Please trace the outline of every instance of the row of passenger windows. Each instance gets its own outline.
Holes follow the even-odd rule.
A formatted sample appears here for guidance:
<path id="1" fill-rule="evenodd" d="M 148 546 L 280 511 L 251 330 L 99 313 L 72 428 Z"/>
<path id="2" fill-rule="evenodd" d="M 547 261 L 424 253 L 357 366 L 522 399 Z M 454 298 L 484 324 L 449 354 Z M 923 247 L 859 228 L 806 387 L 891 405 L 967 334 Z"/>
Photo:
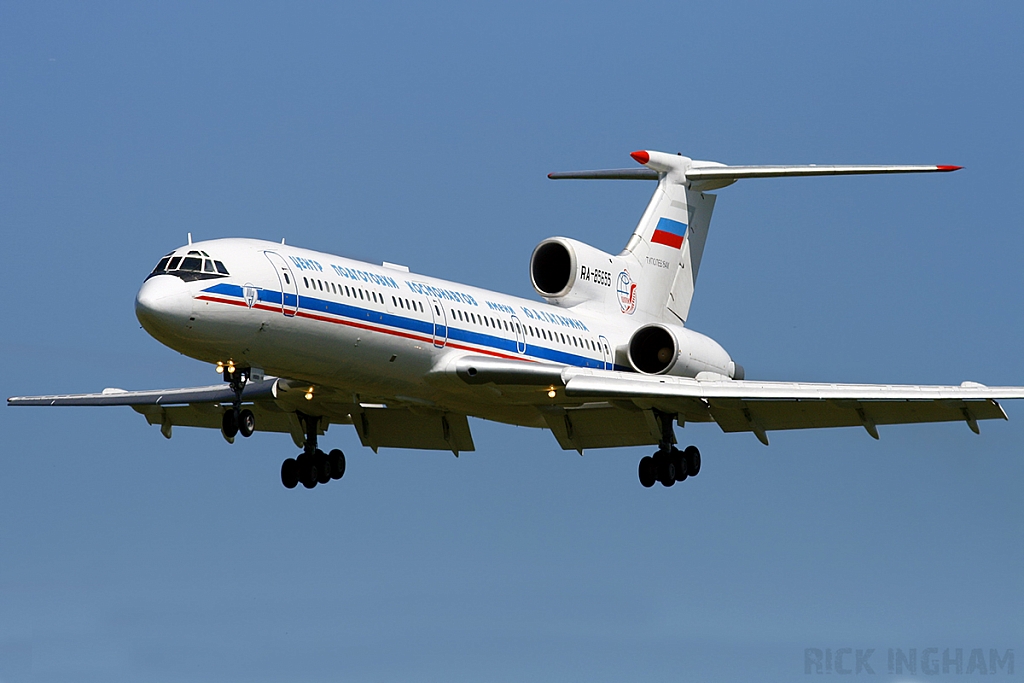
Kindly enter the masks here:
<path id="1" fill-rule="evenodd" d="M 169 254 L 162 258 L 154 269 L 153 274 L 174 270 L 193 272 L 202 272 L 215 274 L 228 275 L 228 271 L 221 261 L 213 259 L 204 251 L 191 250 L 183 257 Z"/>
<path id="2" fill-rule="evenodd" d="M 372 290 L 365 290 L 361 288 L 351 287 L 317 279 L 308 278 L 304 276 L 303 283 L 307 289 L 328 293 L 380 304 L 385 304 L 384 295 Z M 395 307 L 421 312 L 425 312 L 422 303 L 392 296 L 392 302 Z"/>
<path id="3" fill-rule="evenodd" d="M 515 322 L 457 309 L 450 309 L 452 319 L 494 329 L 512 334 L 519 332 L 526 336 L 600 353 L 602 349 L 601 344 L 591 339 Z M 349 297 L 381 304 L 385 303 L 384 295 L 372 291 L 303 276 L 303 283 L 307 289 Z M 424 313 L 425 309 L 422 302 L 392 295 L 392 305 L 396 308 Z M 610 349 L 606 347 L 603 352 L 610 353 Z"/>
<path id="4" fill-rule="evenodd" d="M 463 322 L 468 322 L 510 332 L 521 332 L 526 336 L 572 346 L 597 352 L 602 352 L 601 344 L 591 339 L 572 335 L 526 324 L 504 320 L 456 309 L 450 309 L 453 318 Z M 606 353 L 610 353 L 610 349 L 606 349 Z"/>

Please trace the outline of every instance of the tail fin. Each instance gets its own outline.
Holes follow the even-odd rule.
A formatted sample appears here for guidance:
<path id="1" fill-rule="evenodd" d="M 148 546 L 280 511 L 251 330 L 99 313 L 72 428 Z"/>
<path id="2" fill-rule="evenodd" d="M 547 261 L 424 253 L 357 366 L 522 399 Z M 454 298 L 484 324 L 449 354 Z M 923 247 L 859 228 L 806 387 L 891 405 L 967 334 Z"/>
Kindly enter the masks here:
<path id="1" fill-rule="evenodd" d="M 690 158 L 658 152 L 633 152 L 633 158 L 659 174 L 658 186 L 621 256 L 635 261 L 637 272 L 633 277 L 638 289 L 637 310 L 645 317 L 666 322 L 685 323 L 689 310 L 716 197 L 689 189 L 685 174 L 691 163 Z"/>
<path id="2" fill-rule="evenodd" d="M 630 287 L 636 296 L 636 311 L 645 318 L 673 323 L 686 323 L 716 198 L 707 191 L 725 187 L 743 178 L 753 178 L 955 171 L 961 167 L 932 165 L 826 166 L 809 165 L 759 166 L 730 166 L 657 151 L 638 151 L 630 154 L 644 169 L 619 169 L 548 174 L 551 179 L 633 179 L 658 180 L 658 187 L 620 257 L 633 262 Z"/>

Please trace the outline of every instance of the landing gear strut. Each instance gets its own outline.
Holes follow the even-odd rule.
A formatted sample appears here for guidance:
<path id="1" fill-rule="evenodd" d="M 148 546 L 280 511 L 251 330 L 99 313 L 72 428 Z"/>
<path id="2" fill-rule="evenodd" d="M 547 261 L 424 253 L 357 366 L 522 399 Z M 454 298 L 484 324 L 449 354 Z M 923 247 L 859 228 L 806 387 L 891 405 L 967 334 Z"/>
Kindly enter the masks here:
<path id="1" fill-rule="evenodd" d="M 255 417 L 251 410 L 241 408 L 241 399 L 244 388 L 248 381 L 250 372 L 249 368 L 236 368 L 231 365 L 231 371 L 224 371 L 224 379 L 228 382 L 235 396 L 230 409 L 225 410 L 222 419 L 222 433 L 226 440 L 232 443 L 234 438 L 238 433 L 247 438 L 255 432 Z"/>
<path id="2" fill-rule="evenodd" d="M 290 489 L 295 488 L 300 482 L 306 489 L 312 489 L 318 484 L 325 484 L 332 480 L 337 480 L 343 477 L 346 467 L 345 456 L 341 450 L 335 449 L 326 454 L 317 447 L 318 436 L 317 431 L 319 418 L 298 413 L 299 418 L 305 428 L 306 434 L 304 451 L 295 458 L 289 458 L 284 461 L 281 468 L 281 479 L 284 486 Z"/>
<path id="3" fill-rule="evenodd" d="M 701 465 L 700 451 L 692 445 L 680 452 L 674 445 L 676 441 L 672 424 L 677 416 L 671 414 L 655 412 L 662 430 L 662 435 L 658 450 L 653 455 L 642 458 L 638 467 L 638 476 L 641 484 L 649 489 L 658 481 L 665 487 L 669 487 L 699 473 Z"/>

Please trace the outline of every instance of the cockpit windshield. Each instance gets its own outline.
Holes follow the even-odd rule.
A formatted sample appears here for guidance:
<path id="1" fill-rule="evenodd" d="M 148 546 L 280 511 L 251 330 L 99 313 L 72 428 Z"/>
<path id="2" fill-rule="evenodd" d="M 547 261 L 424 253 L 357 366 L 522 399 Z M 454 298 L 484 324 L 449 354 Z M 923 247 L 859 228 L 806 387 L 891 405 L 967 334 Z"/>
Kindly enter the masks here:
<path id="1" fill-rule="evenodd" d="M 162 274 L 172 275 L 187 281 L 221 278 L 230 275 L 222 261 L 212 258 L 206 251 L 190 250 L 185 254 L 175 255 L 174 251 L 161 258 L 157 265 L 147 278 Z"/>

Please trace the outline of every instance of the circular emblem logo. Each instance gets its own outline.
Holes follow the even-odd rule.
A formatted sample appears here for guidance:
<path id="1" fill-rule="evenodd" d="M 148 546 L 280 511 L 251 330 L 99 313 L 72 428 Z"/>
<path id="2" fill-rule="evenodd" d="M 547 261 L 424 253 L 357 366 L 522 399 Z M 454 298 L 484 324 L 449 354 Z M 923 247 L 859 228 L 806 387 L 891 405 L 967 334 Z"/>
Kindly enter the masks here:
<path id="1" fill-rule="evenodd" d="M 252 308 L 257 300 L 258 296 L 258 291 L 256 287 L 250 283 L 246 283 L 243 287 L 243 297 L 248 308 Z"/>
<path id="2" fill-rule="evenodd" d="M 618 276 L 616 289 L 619 303 L 621 310 L 624 314 L 631 314 L 635 311 L 636 305 L 636 291 L 637 285 L 632 280 L 627 270 L 622 270 Z"/>

